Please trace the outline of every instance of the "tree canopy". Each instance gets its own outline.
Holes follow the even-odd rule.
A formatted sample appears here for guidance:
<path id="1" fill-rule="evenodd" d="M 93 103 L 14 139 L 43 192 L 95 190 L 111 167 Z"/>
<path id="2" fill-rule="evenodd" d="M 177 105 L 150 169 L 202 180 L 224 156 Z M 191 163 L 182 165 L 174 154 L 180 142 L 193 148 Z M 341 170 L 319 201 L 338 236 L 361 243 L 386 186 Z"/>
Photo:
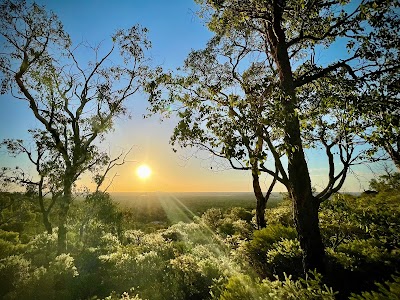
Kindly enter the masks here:
<path id="1" fill-rule="evenodd" d="M 56 15 L 48 12 L 42 7 L 34 3 L 30 5 L 24 1 L 4 1 L 0 7 L 1 18 L 0 25 L 0 33 L 5 41 L 2 45 L 0 69 L 2 73 L 2 93 L 10 92 L 17 98 L 27 102 L 32 113 L 41 126 L 36 130 L 35 139 L 44 149 L 56 154 L 58 159 L 52 161 L 53 165 L 58 164 L 57 169 L 62 173 L 62 198 L 59 219 L 59 251 L 64 251 L 66 243 L 66 219 L 72 196 L 71 190 L 74 183 L 83 172 L 105 166 L 110 162 L 108 154 L 100 149 L 97 142 L 102 140 L 107 132 L 111 131 L 114 119 L 127 113 L 125 103 L 128 98 L 140 90 L 142 82 L 149 72 L 145 51 L 151 46 L 146 37 L 147 29 L 137 25 L 125 30 L 118 30 L 111 38 L 111 45 L 109 49 L 84 43 L 74 46 Z M 88 51 L 92 53 L 90 61 L 80 61 L 77 55 L 80 51 Z M 122 57 L 122 62 L 118 64 L 112 59 L 117 56 Z"/>
<path id="2" fill-rule="evenodd" d="M 395 2 L 362 1 L 356 5 L 346 1 L 229 1 L 197 1 L 202 7 L 201 15 L 205 18 L 208 26 L 215 34 L 205 50 L 192 52 L 187 58 L 183 71 L 174 77 L 164 75 L 148 84 L 154 110 L 165 111 L 173 101 L 184 105 L 178 115 L 180 120 L 171 139 L 173 143 L 177 141 L 184 146 L 199 146 L 228 159 L 234 168 L 251 169 L 254 173 L 264 170 L 286 186 L 294 204 L 295 221 L 304 255 L 304 269 L 323 269 L 324 252 L 318 226 L 318 209 L 321 201 L 326 200 L 343 185 L 350 167 L 361 154 L 355 150 L 360 141 L 360 104 L 369 92 L 372 83 L 398 70 L 398 49 L 396 29 L 399 22 Z M 319 193 L 313 196 L 310 175 L 304 153 L 306 147 L 320 147 L 325 150 L 329 167 L 328 172 L 328 185 Z M 323 62 L 316 60 L 316 52 L 319 56 L 335 47 L 341 48 L 340 54 Z M 163 92 L 156 90 L 161 83 L 170 88 L 170 96 L 165 99 Z M 272 158 L 272 165 L 264 169 L 264 162 L 268 156 Z M 287 165 L 280 159 L 284 155 L 287 159 Z M 337 171 L 337 159 L 342 167 Z"/>

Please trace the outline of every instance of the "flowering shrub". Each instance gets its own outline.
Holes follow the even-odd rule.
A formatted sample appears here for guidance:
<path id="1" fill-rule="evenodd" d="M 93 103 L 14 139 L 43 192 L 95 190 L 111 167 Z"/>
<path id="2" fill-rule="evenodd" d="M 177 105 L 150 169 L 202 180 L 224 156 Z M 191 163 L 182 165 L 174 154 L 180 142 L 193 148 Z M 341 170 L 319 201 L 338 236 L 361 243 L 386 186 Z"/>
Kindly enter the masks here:
<path id="1" fill-rule="evenodd" d="M 39 266 L 46 266 L 56 257 L 57 241 L 57 236 L 58 228 L 55 228 L 52 234 L 48 234 L 46 231 L 33 237 L 31 241 L 27 245 L 26 257 L 28 257 L 34 265 Z"/>

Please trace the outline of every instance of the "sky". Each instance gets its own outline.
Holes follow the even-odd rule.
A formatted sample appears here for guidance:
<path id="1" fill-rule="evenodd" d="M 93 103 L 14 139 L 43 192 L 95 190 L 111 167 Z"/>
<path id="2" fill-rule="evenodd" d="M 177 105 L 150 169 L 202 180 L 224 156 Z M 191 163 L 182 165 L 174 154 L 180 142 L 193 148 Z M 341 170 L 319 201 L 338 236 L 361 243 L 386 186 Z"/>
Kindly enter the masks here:
<path id="1" fill-rule="evenodd" d="M 169 139 L 172 134 L 176 119 L 161 120 L 160 115 L 144 119 L 142 115 L 146 114 L 147 100 L 146 95 L 140 94 L 129 99 L 127 106 L 132 117 L 118 119 L 113 130 L 101 145 L 102 149 L 108 149 L 113 156 L 132 148 L 126 163 L 110 174 L 118 173 L 109 189 L 110 192 L 137 192 L 147 191 L 176 192 L 252 192 L 251 176 L 250 172 L 230 170 L 216 166 L 209 155 L 192 149 L 182 149 L 175 153 L 169 143 Z M 181 65 L 191 50 L 203 48 L 208 40 L 212 36 L 202 20 L 197 17 L 196 12 L 199 9 L 192 0 L 146 0 L 117 1 L 99 0 L 71 0 L 67 1 L 55 0 L 40 0 L 36 2 L 56 13 L 74 42 L 87 41 L 95 45 L 107 39 L 118 29 L 128 28 L 137 23 L 148 28 L 152 47 L 150 54 L 154 64 L 172 70 Z M 27 138 L 27 129 L 36 127 L 38 123 L 34 119 L 26 102 L 14 99 L 9 95 L 0 95 L 0 140 L 7 138 Z M 313 150 L 306 153 L 312 179 L 314 185 L 319 191 L 326 182 L 327 168 L 323 153 Z M 368 167 L 356 167 L 355 176 L 351 174 L 342 190 L 350 192 L 366 189 L 372 176 Z M 19 164 L 29 171 L 35 170 L 23 158 L 12 159 L 3 150 L 0 154 L 0 166 L 11 166 Z M 138 178 L 136 170 L 142 163 L 148 165 L 153 172 L 147 179 Z M 79 184 L 91 187 L 89 176 L 83 176 Z M 261 178 L 265 190 L 270 178 Z M 278 185 L 274 191 L 283 192 L 286 188 Z"/>

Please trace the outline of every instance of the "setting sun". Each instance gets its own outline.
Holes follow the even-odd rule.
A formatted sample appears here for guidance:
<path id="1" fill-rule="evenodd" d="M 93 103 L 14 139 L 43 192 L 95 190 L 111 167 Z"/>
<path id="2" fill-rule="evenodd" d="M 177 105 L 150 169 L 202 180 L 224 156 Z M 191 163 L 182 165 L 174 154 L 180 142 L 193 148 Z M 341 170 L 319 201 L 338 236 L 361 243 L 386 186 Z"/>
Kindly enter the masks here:
<path id="1" fill-rule="evenodd" d="M 139 178 L 144 179 L 148 178 L 151 174 L 151 169 L 146 165 L 142 165 L 140 166 L 139 166 L 136 172 Z"/>

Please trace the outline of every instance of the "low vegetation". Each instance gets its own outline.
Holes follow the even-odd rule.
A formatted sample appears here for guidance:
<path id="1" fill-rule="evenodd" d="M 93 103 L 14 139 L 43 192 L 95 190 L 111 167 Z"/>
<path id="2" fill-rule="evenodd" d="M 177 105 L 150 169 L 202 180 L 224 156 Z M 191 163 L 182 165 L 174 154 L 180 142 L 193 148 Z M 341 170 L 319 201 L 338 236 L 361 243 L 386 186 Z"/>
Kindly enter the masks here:
<path id="1" fill-rule="evenodd" d="M 133 216 L 129 217 L 129 209 L 125 206 L 117 205 L 108 194 L 98 193 L 87 195 L 85 200 L 73 202 L 68 223 L 67 253 L 57 255 L 57 227 L 51 235 L 46 232 L 35 206 L 34 195 L 25 195 L 18 193 L 1 193 L 0 246 L 0 299 L 104 299 L 311 299 L 398 299 L 400 288 L 399 274 L 400 256 L 400 217 L 398 185 L 400 178 L 396 175 L 375 180 L 370 185 L 378 190 L 378 194 L 363 194 L 359 196 L 338 194 L 322 205 L 319 215 L 321 229 L 327 255 L 327 270 L 324 276 L 314 272 L 302 275 L 302 252 L 293 223 L 291 202 L 285 198 L 275 207 L 266 209 L 267 228 L 256 230 L 255 211 L 239 207 L 221 208 L 210 207 L 199 217 L 190 214 L 191 206 L 187 206 L 186 214 L 190 221 L 165 224 L 145 222 L 142 230 Z"/>

